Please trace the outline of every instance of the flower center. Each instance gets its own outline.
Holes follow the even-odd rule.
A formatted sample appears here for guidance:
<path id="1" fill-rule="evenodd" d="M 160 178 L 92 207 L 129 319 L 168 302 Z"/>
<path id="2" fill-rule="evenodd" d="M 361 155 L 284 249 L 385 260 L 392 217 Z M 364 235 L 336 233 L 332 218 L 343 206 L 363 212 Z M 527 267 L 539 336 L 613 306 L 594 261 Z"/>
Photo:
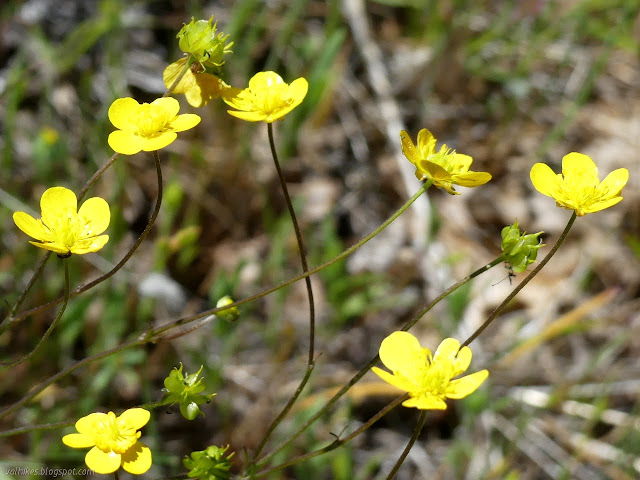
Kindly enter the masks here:
<path id="1" fill-rule="evenodd" d="M 53 242 L 69 248 L 76 244 L 77 240 L 81 237 L 84 226 L 77 215 L 69 214 L 55 218 L 52 224 L 45 225 L 50 231 L 52 236 Z"/>
<path id="2" fill-rule="evenodd" d="M 131 117 L 131 124 L 135 126 L 134 133 L 141 137 L 154 137 L 164 132 L 167 128 L 172 118 L 169 118 L 165 109 L 159 106 L 146 103 L 140 104 L 140 106 L 136 114 Z"/>
<path id="3" fill-rule="evenodd" d="M 428 394 L 439 396 L 443 396 L 449 383 L 454 375 L 453 363 L 446 361 L 442 361 L 434 362 L 432 356 L 428 355 L 424 362 L 419 369 L 416 376 L 416 392 L 411 392 L 417 396 Z"/>
<path id="4" fill-rule="evenodd" d="M 96 424 L 93 434 L 96 447 L 106 453 L 111 452 L 118 454 L 123 454 L 136 443 L 141 434 L 136 429 L 126 425 L 122 420 L 118 420 L 113 412 L 108 412 L 108 418 L 104 421 Z"/>
<path id="5" fill-rule="evenodd" d="M 262 112 L 268 115 L 276 112 L 289 106 L 293 100 L 287 96 L 288 85 L 284 84 L 273 84 L 258 90 L 253 95 L 253 104 Z"/>

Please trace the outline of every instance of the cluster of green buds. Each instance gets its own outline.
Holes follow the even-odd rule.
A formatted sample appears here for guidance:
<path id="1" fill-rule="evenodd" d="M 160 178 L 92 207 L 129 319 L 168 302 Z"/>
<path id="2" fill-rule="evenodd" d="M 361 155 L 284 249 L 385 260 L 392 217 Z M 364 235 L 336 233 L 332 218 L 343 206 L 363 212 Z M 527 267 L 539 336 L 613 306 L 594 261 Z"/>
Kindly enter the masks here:
<path id="1" fill-rule="evenodd" d="M 179 46 L 182 51 L 193 56 L 193 58 L 203 66 L 206 71 L 217 73 L 224 63 L 223 56 L 231 51 L 232 42 L 227 44 L 227 40 L 229 36 L 222 33 L 217 33 L 217 22 L 213 22 L 214 17 L 212 15 L 208 21 L 203 19 L 196 21 L 192 18 L 191 22 L 184 25 L 177 35 L 179 42 Z"/>
<path id="2" fill-rule="evenodd" d="M 173 405 L 178 403 L 180 407 L 180 411 L 184 418 L 190 420 L 194 420 L 200 414 L 205 415 L 198 406 L 204 403 L 208 403 L 215 394 L 201 394 L 205 389 L 202 378 L 198 378 L 203 368 L 202 365 L 197 373 L 189 374 L 183 373 L 183 366 L 181 363 L 179 369 L 175 367 L 164 381 L 165 388 L 162 389 L 165 393 L 161 401 L 165 404 Z"/>
<path id="3" fill-rule="evenodd" d="M 229 448 L 229 445 L 223 448 L 211 445 L 205 450 L 192 452 L 189 457 L 185 457 L 183 461 L 184 466 L 189 469 L 188 478 L 198 478 L 202 480 L 225 480 L 230 478 L 231 458 L 234 454 L 234 452 L 225 457 L 225 454 Z"/>
<path id="4" fill-rule="evenodd" d="M 542 231 L 534 234 L 528 234 L 520 231 L 517 220 L 513 225 L 509 225 L 503 228 L 501 232 L 502 241 L 501 246 L 503 260 L 509 264 L 515 273 L 520 273 L 526 270 L 527 266 L 535 261 L 538 253 L 538 249 L 543 246 L 542 241 L 539 237 L 543 233 Z"/>

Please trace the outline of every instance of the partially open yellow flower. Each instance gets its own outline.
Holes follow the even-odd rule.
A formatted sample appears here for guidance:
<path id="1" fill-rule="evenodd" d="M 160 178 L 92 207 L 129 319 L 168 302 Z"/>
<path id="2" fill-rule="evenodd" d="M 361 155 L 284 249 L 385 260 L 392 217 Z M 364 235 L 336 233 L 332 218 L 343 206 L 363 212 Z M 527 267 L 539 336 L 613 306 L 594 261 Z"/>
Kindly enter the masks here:
<path id="1" fill-rule="evenodd" d="M 194 66 L 196 69 L 201 65 L 195 62 L 185 73 L 174 89 L 172 93 L 179 94 L 185 94 L 188 103 L 194 107 L 199 108 L 204 106 L 210 101 L 217 98 L 231 96 L 236 94 L 241 90 L 230 86 L 215 75 L 209 73 L 194 71 Z M 163 73 L 163 80 L 166 87 L 169 88 L 184 68 L 187 58 L 185 57 L 167 66 Z"/>
<path id="2" fill-rule="evenodd" d="M 29 241 L 34 245 L 54 252 L 63 257 L 73 254 L 83 254 L 98 251 L 107 243 L 109 235 L 101 235 L 106 229 L 110 222 L 110 207 L 104 199 L 97 197 L 90 198 L 83 203 L 78 211 L 77 206 L 77 197 L 72 191 L 63 187 L 53 187 L 46 190 L 41 197 L 41 219 L 36 219 L 24 212 L 14 212 L 13 217 L 14 221 L 20 230 L 39 241 Z"/>
<path id="3" fill-rule="evenodd" d="M 150 412 L 140 407 L 127 410 L 117 417 L 113 412 L 106 413 L 93 413 L 78 420 L 75 425 L 79 433 L 69 434 L 63 437 L 62 441 L 66 445 L 73 448 L 84 448 L 93 447 L 86 455 L 85 462 L 89 468 L 100 474 L 107 474 L 115 472 L 121 466 L 128 472 L 134 474 L 144 474 L 152 465 L 152 455 L 150 449 L 137 439 L 142 435 L 138 430 L 146 424 L 150 417 Z"/>
<path id="4" fill-rule="evenodd" d="M 295 80 L 289 85 L 275 72 L 268 71 L 255 74 L 249 82 L 249 88 L 239 91 L 236 95 L 223 98 L 225 102 L 237 110 L 228 110 L 229 114 L 247 121 L 263 121 L 270 123 L 283 117 L 290 112 L 302 102 L 308 90 L 308 82 L 302 77 Z"/>
<path id="5" fill-rule="evenodd" d="M 401 131 L 400 135 L 403 153 L 412 164 L 416 166 L 415 175 L 420 180 L 432 180 L 436 187 L 445 189 L 449 194 L 460 194 L 454 190 L 453 185 L 458 185 L 466 187 L 473 187 L 485 184 L 492 178 L 488 172 L 479 172 L 469 171 L 472 161 L 472 157 L 463 154 L 459 154 L 448 148 L 446 144 L 442 145 L 440 151 L 436 152 L 436 139 L 428 129 L 422 129 L 417 136 L 417 149 L 406 130 Z"/>
<path id="6" fill-rule="evenodd" d="M 446 338 L 439 346 L 433 356 L 427 348 L 423 348 L 415 337 L 408 332 L 401 331 L 393 333 L 383 340 L 379 352 L 381 361 L 392 373 L 373 366 L 372 371 L 392 385 L 409 393 L 410 398 L 403 402 L 403 406 L 421 409 L 447 409 L 446 398 L 459 399 L 473 393 L 488 376 L 488 371 L 484 370 L 456 379 L 452 379 L 467 370 L 471 361 L 472 353 L 469 347 L 460 348 L 460 343 L 452 338 Z"/>
<path id="7" fill-rule="evenodd" d="M 200 116 L 193 114 L 178 115 L 180 106 L 177 100 L 169 97 L 157 99 L 150 103 L 139 104 L 135 99 L 128 97 L 114 100 L 108 111 L 109 119 L 118 130 L 111 133 L 108 138 L 109 145 L 118 153 L 130 155 L 143 151 L 154 151 L 165 147 L 172 143 L 177 137 L 176 132 L 181 132 L 192 128 L 200 122 Z"/>
<path id="8" fill-rule="evenodd" d="M 562 162 L 562 174 L 555 174 L 549 166 L 543 163 L 537 163 L 531 168 L 530 177 L 533 185 L 539 192 L 556 200 L 557 206 L 575 211 L 577 216 L 581 216 L 608 208 L 616 204 L 622 200 L 621 191 L 628 181 L 629 173 L 627 169 L 621 168 L 614 170 L 600 183 L 598 176 L 598 170 L 594 162 L 589 156 L 575 152 L 564 155 Z"/>

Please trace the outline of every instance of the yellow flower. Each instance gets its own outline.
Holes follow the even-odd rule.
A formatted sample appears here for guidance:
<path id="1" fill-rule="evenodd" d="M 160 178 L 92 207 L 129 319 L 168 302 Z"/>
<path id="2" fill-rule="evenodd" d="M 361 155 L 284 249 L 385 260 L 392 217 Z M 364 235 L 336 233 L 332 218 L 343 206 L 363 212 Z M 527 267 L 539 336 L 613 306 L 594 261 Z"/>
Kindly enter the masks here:
<path id="1" fill-rule="evenodd" d="M 150 103 L 139 104 L 135 99 L 127 97 L 115 100 L 109 108 L 108 115 L 111 122 L 118 129 L 109 135 L 108 142 L 112 149 L 121 154 L 131 155 L 142 151 L 154 151 L 165 147 L 172 143 L 177 137 L 176 132 L 181 132 L 192 128 L 200 122 L 200 116 L 193 114 L 178 115 L 179 103 L 175 98 L 159 98 Z"/>
<path id="2" fill-rule="evenodd" d="M 241 89 L 233 88 L 215 75 L 208 73 L 194 71 L 194 68 L 202 68 L 199 63 L 194 63 L 186 72 L 174 89 L 172 93 L 179 94 L 184 94 L 189 104 L 197 108 L 204 107 L 210 100 L 237 94 Z M 166 87 L 169 88 L 184 68 L 187 58 L 185 57 L 167 66 L 163 73 L 163 80 Z"/>
<path id="3" fill-rule="evenodd" d="M 446 398 L 459 399 L 473 393 L 488 376 L 488 371 L 484 370 L 453 380 L 452 378 L 466 371 L 471 361 L 472 353 L 469 347 L 460 348 L 460 343 L 451 337 L 443 340 L 432 357 L 430 350 L 422 347 L 417 339 L 410 333 L 401 331 L 393 333 L 383 340 L 379 352 L 382 363 L 391 370 L 392 374 L 376 367 L 371 370 L 385 381 L 396 387 L 409 393 L 410 397 L 402 406 L 423 409 L 447 409 Z"/>
<path id="4" fill-rule="evenodd" d="M 247 121 L 263 121 L 270 123 L 283 117 L 290 112 L 302 102 L 308 90 L 308 82 L 302 77 L 295 80 L 289 85 L 275 72 L 268 71 L 255 74 L 249 82 L 249 87 L 238 92 L 235 96 L 223 98 L 226 103 L 237 110 L 228 110 L 229 114 Z"/>
<path id="5" fill-rule="evenodd" d="M 562 162 L 562 174 L 555 174 L 549 166 L 543 163 L 537 163 L 531 168 L 530 177 L 533 185 L 539 192 L 556 200 L 557 206 L 575 211 L 577 216 L 581 216 L 608 208 L 616 204 L 622 200 L 621 191 L 628 181 L 629 173 L 627 169 L 622 168 L 612 171 L 601 183 L 598 178 L 598 170 L 594 162 L 589 156 L 575 152 L 564 155 Z"/>
<path id="6" fill-rule="evenodd" d="M 434 185 L 439 188 L 444 188 L 449 194 L 460 194 L 454 190 L 453 185 L 458 185 L 466 187 L 473 187 L 485 184 L 492 178 L 488 172 L 480 172 L 468 171 L 472 162 L 472 157 L 463 154 L 459 154 L 448 148 L 445 143 L 437 153 L 435 148 L 436 139 L 428 129 L 422 129 L 417 136 L 417 149 L 407 132 L 403 130 L 400 134 L 403 153 L 416 168 L 415 175 L 420 180 L 432 180 Z"/>
<path id="7" fill-rule="evenodd" d="M 65 445 L 74 448 L 84 448 L 93 447 L 86 455 L 85 462 L 89 468 L 100 474 L 107 474 L 115 472 L 121 466 L 128 472 L 134 474 L 142 474 L 149 470 L 152 463 L 151 450 L 137 439 L 142 435 L 138 430 L 146 424 L 150 417 L 150 412 L 139 407 L 127 410 L 117 417 L 113 412 L 106 413 L 93 413 L 78 420 L 75 425 L 78 432 L 64 436 L 62 440 Z"/>
<path id="8" fill-rule="evenodd" d="M 29 241 L 34 245 L 55 252 L 60 256 L 68 256 L 72 253 L 83 254 L 98 251 L 107 243 L 109 235 L 99 235 L 104 232 L 110 223 L 110 207 L 104 199 L 97 197 L 90 198 L 83 203 L 78 211 L 77 206 L 77 197 L 72 191 L 63 187 L 53 187 L 46 190 L 41 197 L 41 219 L 37 220 L 25 212 L 14 212 L 13 217 L 14 221 L 20 230 L 39 241 Z"/>

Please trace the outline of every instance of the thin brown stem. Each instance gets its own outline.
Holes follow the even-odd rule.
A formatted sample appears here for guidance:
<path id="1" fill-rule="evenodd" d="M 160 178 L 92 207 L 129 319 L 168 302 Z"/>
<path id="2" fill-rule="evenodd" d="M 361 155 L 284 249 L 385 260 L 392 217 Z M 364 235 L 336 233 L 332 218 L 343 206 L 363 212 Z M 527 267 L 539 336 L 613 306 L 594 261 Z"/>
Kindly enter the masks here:
<path id="1" fill-rule="evenodd" d="M 33 350 L 17 360 L 10 362 L 0 362 L 0 367 L 12 367 L 24 362 L 30 358 L 39 351 L 42 346 L 51 334 L 62 317 L 67 306 L 69 298 L 70 283 L 68 262 L 66 258 L 62 260 L 64 267 L 64 292 L 62 305 L 58 313 L 46 331 Z"/>
<path id="2" fill-rule="evenodd" d="M 337 438 L 330 444 L 322 448 L 293 458 L 274 467 L 252 474 L 249 478 L 256 478 L 263 477 L 275 472 L 318 456 L 331 451 L 345 444 L 368 429 L 391 410 L 408 398 L 408 394 L 404 394 L 391 402 L 365 423 L 345 438 Z"/>
<path id="3" fill-rule="evenodd" d="M 305 277 L 305 283 L 307 292 L 309 308 L 309 341 L 307 367 L 305 374 L 297 389 L 282 410 L 269 426 L 253 457 L 252 462 L 256 460 L 262 451 L 272 434 L 288 413 L 299 397 L 310 378 L 314 366 L 315 328 L 315 310 L 313 292 L 310 277 Z M 282 170 L 280 164 L 275 146 L 272 123 L 267 123 L 269 142 L 273 159 L 288 210 L 293 226 L 296 238 L 303 272 L 305 273 L 309 271 L 306 256 L 303 238 Z"/>
<path id="4" fill-rule="evenodd" d="M 419 420 L 407 445 L 398 459 L 393 468 L 387 477 L 387 480 L 393 480 L 397 473 L 417 439 L 421 432 L 425 422 L 427 415 L 427 411 L 423 410 L 420 414 Z"/>
<path id="5" fill-rule="evenodd" d="M 577 217 L 576 213 L 574 212 L 568 222 L 567 225 L 554 245 L 551 250 L 539 264 L 514 289 L 503 301 L 500 305 L 494 309 L 485 322 L 462 344 L 460 348 L 467 346 L 481 334 L 493 321 L 511 301 L 544 267 L 560 247 L 564 241 Z"/>

